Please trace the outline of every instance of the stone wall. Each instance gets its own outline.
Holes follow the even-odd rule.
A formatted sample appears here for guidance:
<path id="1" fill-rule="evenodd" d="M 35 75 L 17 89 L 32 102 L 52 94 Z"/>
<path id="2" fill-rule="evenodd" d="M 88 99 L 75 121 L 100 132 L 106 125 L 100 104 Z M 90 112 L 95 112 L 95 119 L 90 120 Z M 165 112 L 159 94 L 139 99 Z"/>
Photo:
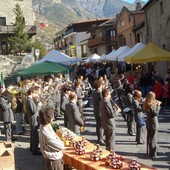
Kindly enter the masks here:
<path id="1" fill-rule="evenodd" d="M 16 65 L 22 61 L 23 56 L 10 56 L 0 55 L 0 72 L 3 73 L 4 77 L 4 78 L 10 75 L 11 75 L 12 72 Z"/>
<path id="2" fill-rule="evenodd" d="M 145 34 L 146 44 L 150 42 L 153 42 L 160 47 L 165 49 L 166 50 L 170 51 L 170 10 L 170 0 L 156 0 L 158 1 L 154 1 L 154 2 L 152 5 L 145 9 Z M 157 70 L 163 77 L 165 76 L 168 69 L 169 67 L 170 69 L 170 62 L 156 62 L 158 63 L 154 63 Z M 161 1 L 163 4 L 163 12 L 161 9 Z"/>
<path id="3" fill-rule="evenodd" d="M 24 18 L 25 16 L 26 25 L 34 25 L 34 16 L 32 4 L 32 0 L 3 0 L 2 2 L 1 0 L 0 11 L 0 16 L 2 17 L 6 17 L 6 25 L 12 25 L 12 22 L 13 24 L 15 20 L 15 16 L 13 10 L 16 4 L 19 4 L 21 8 L 21 9 L 23 12 Z"/>

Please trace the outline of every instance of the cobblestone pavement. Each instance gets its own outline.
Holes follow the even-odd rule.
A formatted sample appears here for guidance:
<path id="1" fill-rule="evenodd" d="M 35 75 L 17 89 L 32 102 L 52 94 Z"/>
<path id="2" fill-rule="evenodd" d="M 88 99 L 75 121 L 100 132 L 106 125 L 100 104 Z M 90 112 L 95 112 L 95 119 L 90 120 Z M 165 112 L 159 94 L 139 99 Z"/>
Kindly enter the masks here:
<path id="1" fill-rule="evenodd" d="M 158 158 L 153 159 L 149 158 L 146 154 L 146 144 L 142 145 L 136 145 L 135 140 L 135 136 L 129 136 L 127 133 L 127 128 L 126 123 L 123 119 L 121 115 L 116 116 L 116 123 L 117 127 L 116 132 L 116 153 L 123 155 L 129 158 L 134 159 L 147 165 L 152 166 L 158 169 L 163 170 L 170 170 L 170 108 L 162 108 L 162 109 L 159 116 L 160 127 L 158 137 Z M 43 170 L 43 161 L 42 156 L 33 156 L 29 150 L 29 135 L 26 134 L 21 136 L 17 136 L 18 140 L 14 143 L 15 149 L 15 164 L 16 170 Z M 87 139 L 92 142 L 95 143 L 97 142 L 97 138 L 95 132 L 95 121 L 94 116 L 92 112 L 93 107 L 89 107 L 84 109 L 84 112 L 88 120 L 86 123 L 86 128 L 85 132 L 82 133 L 86 138 Z M 63 119 L 62 117 L 59 121 L 58 119 L 59 124 L 62 125 L 63 123 Z M 0 135 L 0 141 L 4 140 L 4 135 Z M 145 140 L 146 138 L 146 130 L 145 132 Z M 1 123 L 1 128 L 2 126 L 2 121 Z"/>

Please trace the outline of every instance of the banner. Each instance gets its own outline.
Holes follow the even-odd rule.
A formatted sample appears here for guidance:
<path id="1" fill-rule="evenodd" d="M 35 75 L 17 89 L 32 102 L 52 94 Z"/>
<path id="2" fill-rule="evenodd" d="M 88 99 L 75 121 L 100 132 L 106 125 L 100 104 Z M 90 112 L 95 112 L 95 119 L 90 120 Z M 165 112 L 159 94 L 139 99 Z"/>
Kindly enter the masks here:
<path id="1" fill-rule="evenodd" d="M 1 89 L 5 89 L 5 85 L 4 80 L 3 73 L 1 73 Z"/>
<path id="2" fill-rule="evenodd" d="M 71 53 L 70 52 L 71 57 L 75 57 L 75 47 L 77 46 L 73 45 L 70 45 L 70 49 Z"/>

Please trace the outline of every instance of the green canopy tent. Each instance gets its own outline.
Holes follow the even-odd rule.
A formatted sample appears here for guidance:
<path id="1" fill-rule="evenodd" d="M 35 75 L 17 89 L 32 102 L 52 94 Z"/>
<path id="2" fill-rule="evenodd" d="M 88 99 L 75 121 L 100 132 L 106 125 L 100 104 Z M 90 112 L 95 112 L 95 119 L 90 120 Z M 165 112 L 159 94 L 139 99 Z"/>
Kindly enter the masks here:
<path id="1" fill-rule="evenodd" d="M 16 75 L 19 76 L 28 76 L 39 75 L 54 74 L 60 73 L 67 74 L 72 71 L 72 67 L 71 66 L 67 66 L 62 64 L 46 61 L 44 62 L 39 64 L 35 64 L 30 67 L 18 72 Z"/>

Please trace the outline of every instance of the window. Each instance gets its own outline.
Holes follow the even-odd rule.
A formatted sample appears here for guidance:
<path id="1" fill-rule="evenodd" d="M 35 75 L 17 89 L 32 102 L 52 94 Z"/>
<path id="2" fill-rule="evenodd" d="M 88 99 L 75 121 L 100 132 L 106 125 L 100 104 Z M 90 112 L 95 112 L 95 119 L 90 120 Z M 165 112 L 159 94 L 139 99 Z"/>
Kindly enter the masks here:
<path id="1" fill-rule="evenodd" d="M 124 20 L 120 20 L 120 26 L 124 26 L 125 24 Z"/>
<path id="2" fill-rule="evenodd" d="M 107 54 L 111 52 L 112 50 L 112 46 L 110 45 L 108 46 L 107 47 L 107 51 L 106 52 Z"/>
<path id="3" fill-rule="evenodd" d="M 114 30 L 110 32 L 111 36 L 111 37 L 115 37 L 115 31 Z"/>
<path id="4" fill-rule="evenodd" d="M 97 48 L 94 48 L 94 53 L 98 53 L 98 52 Z"/>
<path id="5" fill-rule="evenodd" d="M 137 33 L 136 39 L 137 43 L 141 42 L 140 39 L 140 33 Z"/>
<path id="6" fill-rule="evenodd" d="M 130 33 L 129 36 L 130 40 L 130 44 L 132 44 L 132 33 Z"/>
<path id="7" fill-rule="evenodd" d="M 109 30 L 105 32 L 105 36 L 108 37 L 112 36 L 111 35 L 111 34 L 110 30 Z"/>
<path id="8" fill-rule="evenodd" d="M 161 1 L 160 4 L 160 14 L 163 14 L 164 12 L 163 5 L 163 1 Z"/>
<path id="9" fill-rule="evenodd" d="M 164 44 L 162 44 L 162 49 L 166 50 L 166 45 Z"/>
<path id="10" fill-rule="evenodd" d="M 92 34 L 91 38 L 94 39 L 96 38 L 95 34 Z"/>
<path id="11" fill-rule="evenodd" d="M 0 25 L 2 26 L 6 26 L 6 18 L 4 17 L 0 17 Z"/>
<path id="12" fill-rule="evenodd" d="M 126 39 L 124 35 L 119 35 L 118 38 L 119 46 L 123 46 L 126 45 Z"/>
<path id="13" fill-rule="evenodd" d="M 128 16 L 128 19 L 130 23 L 131 21 L 131 16 Z"/>

